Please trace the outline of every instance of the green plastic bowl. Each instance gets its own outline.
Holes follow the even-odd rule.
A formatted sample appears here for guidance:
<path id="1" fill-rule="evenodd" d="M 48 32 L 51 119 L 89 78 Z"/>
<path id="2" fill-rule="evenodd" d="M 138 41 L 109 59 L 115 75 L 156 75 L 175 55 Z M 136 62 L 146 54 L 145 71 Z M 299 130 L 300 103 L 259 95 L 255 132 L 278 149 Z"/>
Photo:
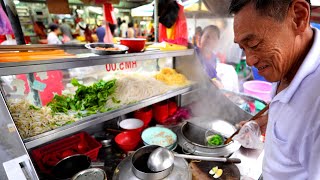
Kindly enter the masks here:
<path id="1" fill-rule="evenodd" d="M 167 128 L 161 127 L 152 127 L 145 129 L 142 133 L 141 137 L 145 145 L 158 145 L 173 150 L 171 149 L 175 148 L 177 141 L 177 135 L 171 130 Z"/>

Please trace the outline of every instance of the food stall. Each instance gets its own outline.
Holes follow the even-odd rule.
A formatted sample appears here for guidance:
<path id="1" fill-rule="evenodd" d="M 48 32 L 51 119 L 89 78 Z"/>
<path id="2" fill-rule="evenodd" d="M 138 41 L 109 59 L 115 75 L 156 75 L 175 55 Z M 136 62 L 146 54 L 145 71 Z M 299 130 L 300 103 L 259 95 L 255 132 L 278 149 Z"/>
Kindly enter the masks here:
<path id="1" fill-rule="evenodd" d="M 107 55 L 96 55 L 89 49 L 77 45 L 69 46 L 47 46 L 37 47 L 37 51 L 32 51 L 31 46 L 25 47 L 17 46 L 11 47 L 4 46 L 3 50 L 27 48 L 30 52 L 20 52 L 11 57 L 7 54 L 2 56 L 2 61 L 0 65 L 1 84 L 1 129 L 3 133 L 1 143 L 1 154 L 0 159 L 3 165 L 0 169 L 1 179 L 23 179 L 27 177 L 31 179 L 47 179 L 41 163 L 45 161 L 43 156 L 38 157 L 36 152 L 43 154 L 53 148 L 50 144 L 67 139 L 84 132 L 90 135 L 107 131 L 107 129 L 119 129 L 117 123 L 120 118 L 132 117 L 132 112 L 159 102 L 170 99 L 176 103 L 178 107 L 185 107 L 190 111 L 192 121 L 202 127 L 217 120 L 223 120 L 232 125 L 251 116 L 229 100 L 225 95 L 210 82 L 195 55 L 193 49 L 174 51 L 162 51 L 156 50 L 134 53 Z M 107 105 L 100 109 L 85 108 L 81 110 L 74 110 L 70 109 L 63 113 L 61 111 L 63 105 L 58 103 L 58 97 L 74 98 L 78 88 L 87 88 L 98 83 L 110 83 L 115 87 L 112 97 L 103 101 Z M 241 175 L 259 177 L 261 170 L 257 164 L 261 163 L 261 151 L 248 150 L 237 147 L 232 152 L 232 157 L 240 157 L 243 162 L 238 165 Z M 178 134 L 178 146 L 189 153 L 214 156 L 229 155 L 230 151 L 225 154 L 206 154 L 201 148 L 198 154 L 192 151 L 193 142 L 186 145 L 182 140 L 190 142 L 190 134 L 179 135 L 181 127 L 186 121 L 181 123 L 166 125 Z M 101 159 L 97 158 L 97 153 L 109 153 L 99 145 L 94 147 L 96 153 L 92 161 L 105 162 L 100 166 L 114 170 L 118 163 L 107 163 L 106 156 Z M 182 84 L 180 79 L 163 80 L 172 73 L 184 78 Z M 114 177 L 120 177 L 121 171 L 116 173 Z M 29 74 L 33 74 L 34 79 L 27 78 Z M 161 124 L 153 120 L 153 125 Z M 118 152 L 125 154 L 118 148 Z M 191 128 L 190 133 L 195 133 Z M 60 95 L 54 97 L 54 93 Z M 113 145 L 117 150 L 117 144 Z M 121 165 L 126 167 L 126 163 Z M 93 138 L 89 136 L 85 138 Z"/>

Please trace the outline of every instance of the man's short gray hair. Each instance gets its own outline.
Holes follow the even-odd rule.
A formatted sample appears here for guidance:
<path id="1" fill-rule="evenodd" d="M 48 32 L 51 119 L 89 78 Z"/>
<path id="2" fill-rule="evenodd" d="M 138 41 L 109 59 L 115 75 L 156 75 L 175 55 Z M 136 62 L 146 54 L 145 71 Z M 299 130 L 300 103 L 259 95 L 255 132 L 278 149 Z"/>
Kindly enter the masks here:
<path id="1" fill-rule="evenodd" d="M 229 7 L 229 11 L 231 14 L 235 14 L 241 10 L 244 6 L 250 3 L 254 5 L 256 10 L 262 15 L 270 16 L 270 17 L 274 18 L 279 21 L 285 20 L 284 19 L 287 13 L 289 7 L 292 1 L 293 0 L 231 0 L 231 3 Z M 306 0 L 310 5 L 311 5 L 310 0 Z"/>

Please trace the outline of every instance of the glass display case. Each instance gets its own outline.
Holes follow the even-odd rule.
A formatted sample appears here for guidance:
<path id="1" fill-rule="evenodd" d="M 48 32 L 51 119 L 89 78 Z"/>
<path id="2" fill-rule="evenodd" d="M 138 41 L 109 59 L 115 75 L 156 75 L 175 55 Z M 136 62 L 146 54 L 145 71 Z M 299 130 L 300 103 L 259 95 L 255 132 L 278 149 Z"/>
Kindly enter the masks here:
<path id="1" fill-rule="evenodd" d="M 234 123 L 251 116 L 242 110 L 230 101 L 209 81 L 194 54 L 194 49 L 174 51 L 160 51 L 156 50 L 130 54 L 106 55 L 97 55 L 79 46 L 59 46 L 64 50 L 53 50 L 57 51 L 63 51 L 63 56 L 49 53 L 30 56 L 18 53 L 13 56 L 17 59 L 4 58 L 0 66 L 1 86 L 0 109 L 1 116 L 0 127 L 2 133 L 0 147 L 1 154 L 0 159 L 3 165 L 0 169 L 0 179 L 39 179 L 38 175 L 30 155 L 31 150 L 80 131 L 100 124 L 142 108 L 170 98 L 175 98 L 179 106 L 187 106 L 195 104 L 193 114 L 196 116 L 204 113 L 200 110 L 213 108 L 203 114 L 226 119 Z M 49 48 L 56 48 L 54 45 Z"/>

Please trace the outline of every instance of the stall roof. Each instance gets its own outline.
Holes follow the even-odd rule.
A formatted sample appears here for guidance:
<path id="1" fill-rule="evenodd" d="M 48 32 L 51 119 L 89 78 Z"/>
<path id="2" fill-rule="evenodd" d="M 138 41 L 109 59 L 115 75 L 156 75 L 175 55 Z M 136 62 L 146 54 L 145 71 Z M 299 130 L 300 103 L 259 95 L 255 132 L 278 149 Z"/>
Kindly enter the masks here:
<path id="1" fill-rule="evenodd" d="M 121 0 L 119 4 L 113 4 L 113 7 L 120 9 L 132 9 L 148 3 L 152 2 L 152 0 Z M 46 0 L 20 0 L 20 2 L 37 3 L 46 3 Z M 80 5 L 86 5 L 80 0 L 68 0 L 69 4 Z M 89 6 L 102 6 L 98 4 L 96 5 L 92 4 L 94 5 L 89 4 L 91 5 Z"/>

